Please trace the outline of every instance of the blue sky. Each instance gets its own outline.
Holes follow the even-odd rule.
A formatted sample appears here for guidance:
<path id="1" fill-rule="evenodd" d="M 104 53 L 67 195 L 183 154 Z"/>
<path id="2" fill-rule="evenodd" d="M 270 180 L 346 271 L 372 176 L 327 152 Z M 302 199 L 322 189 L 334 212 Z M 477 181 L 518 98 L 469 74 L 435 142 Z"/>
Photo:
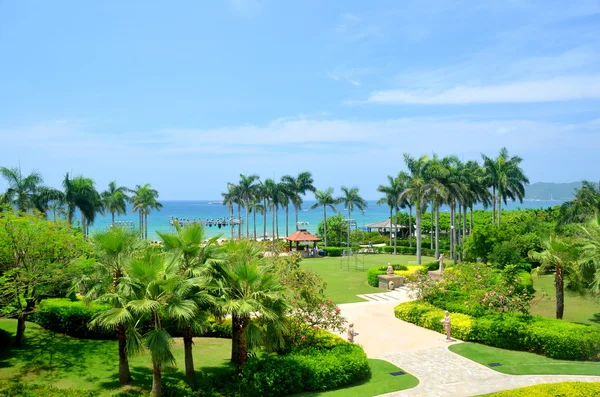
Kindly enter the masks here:
<path id="1" fill-rule="evenodd" d="M 524 167 L 531 181 L 565 182 L 583 179 L 599 180 L 600 116 L 600 1 L 376 1 L 295 1 L 239 0 L 204 2 L 104 1 L 0 1 L 0 165 L 41 171 L 48 185 L 58 186 L 67 171 L 93 178 L 101 189 L 112 179 L 129 186 L 150 182 L 165 199 L 217 199 L 228 181 L 236 181 L 240 173 L 279 178 L 282 174 L 312 171 L 318 188 L 358 185 L 366 198 L 377 198 L 376 186 L 403 168 L 402 154 L 455 154 L 464 159 L 480 159 L 481 152 L 494 156 L 502 145 L 525 159 Z"/>

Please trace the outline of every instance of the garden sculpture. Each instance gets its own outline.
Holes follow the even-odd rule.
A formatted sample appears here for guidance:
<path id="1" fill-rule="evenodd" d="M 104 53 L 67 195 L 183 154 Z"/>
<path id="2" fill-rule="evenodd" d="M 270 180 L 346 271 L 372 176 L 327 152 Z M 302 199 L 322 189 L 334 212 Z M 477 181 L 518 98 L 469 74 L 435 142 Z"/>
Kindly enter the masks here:
<path id="1" fill-rule="evenodd" d="M 388 264 L 387 271 L 387 275 L 389 276 L 394 274 L 392 265 L 390 264 Z"/>
<path id="2" fill-rule="evenodd" d="M 444 258 L 444 254 L 442 253 L 438 259 L 439 263 L 439 272 L 442 273 L 443 273 L 444 269 L 444 264 L 443 262 Z"/>
<path id="3" fill-rule="evenodd" d="M 354 336 L 356 336 L 360 333 L 354 331 L 354 324 L 352 323 L 350 323 L 348 328 L 347 331 L 347 338 L 348 342 L 353 343 L 354 339 Z"/>
<path id="4" fill-rule="evenodd" d="M 448 311 L 445 311 L 445 318 L 440 322 L 444 323 L 444 326 L 446 334 L 446 340 L 449 341 L 451 340 L 451 322 L 450 315 Z"/>

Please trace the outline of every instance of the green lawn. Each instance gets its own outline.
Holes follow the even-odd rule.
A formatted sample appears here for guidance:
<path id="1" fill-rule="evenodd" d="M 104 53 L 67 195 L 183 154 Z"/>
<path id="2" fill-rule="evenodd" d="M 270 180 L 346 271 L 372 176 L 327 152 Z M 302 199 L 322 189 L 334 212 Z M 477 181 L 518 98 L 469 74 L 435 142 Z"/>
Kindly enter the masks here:
<path id="1" fill-rule="evenodd" d="M 600 325 L 600 298 L 585 297 L 565 290 L 565 301 L 564 320 L 573 322 Z M 540 297 L 543 290 L 546 291 L 550 298 L 555 298 L 554 275 L 545 275 L 540 277 L 533 277 L 534 287 L 536 290 L 536 297 Z M 544 299 L 531 306 L 531 313 L 535 315 L 540 315 L 555 318 L 556 303 L 548 299 Z"/>
<path id="2" fill-rule="evenodd" d="M 405 374 L 400 376 L 393 376 L 389 373 L 400 371 L 398 367 L 384 360 L 369 359 L 369 364 L 372 371 L 372 376 L 367 380 L 355 386 L 324 392 L 316 392 L 296 394 L 295 396 L 300 397 L 370 397 L 376 395 L 412 388 L 418 385 L 419 382 L 417 378 L 409 374 Z"/>
<path id="3" fill-rule="evenodd" d="M 600 365 L 596 362 L 587 362 L 558 360 L 531 353 L 507 350 L 474 343 L 467 342 L 448 346 L 451 351 L 483 365 L 487 366 L 491 363 L 501 363 L 503 366 L 493 367 L 489 367 L 501 373 L 516 375 L 535 374 L 556 375 L 560 374 L 565 375 L 600 375 Z"/>
<path id="4" fill-rule="evenodd" d="M 314 271 L 322 277 L 327 283 L 327 287 L 326 294 L 328 298 L 339 304 L 344 303 L 363 302 L 364 300 L 355 295 L 362 294 L 384 292 L 380 289 L 372 287 L 367 284 L 367 279 L 366 270 L 372 267 L 387 265 L 388 263 L 395 264 L 406 264 L 416 261 L 416 257 L 412 256 L 385 254 L 373 254 L 369 255 L 360 255 L 359 258 L 364 258 L 364 270 L 355 270 L 355 258 L 350 258 L 350 263 L 349 270 L 346 264 L 342 269 L 340 257 L 310 258 L 302 260 L 302 266 L 306 268 Z M 422 256 L 422 263 L 428 263 L 435 260 L 431 257 Z"/>

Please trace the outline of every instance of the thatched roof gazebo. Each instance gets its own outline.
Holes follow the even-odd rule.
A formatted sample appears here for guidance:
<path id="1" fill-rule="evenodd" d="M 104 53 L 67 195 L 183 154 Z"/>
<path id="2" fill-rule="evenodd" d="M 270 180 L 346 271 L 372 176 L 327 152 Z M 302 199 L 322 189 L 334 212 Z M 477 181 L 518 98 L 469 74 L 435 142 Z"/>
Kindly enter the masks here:
<path id="1" fill-rule="evenodd" d="M 300 229 L 302 230 L 298 230 L 286 238 L 286 241 L 289 241 L 290 252 L 292 248 L 292 243 L 296 242 L 296 250 L 298 250 L 300 242 L 309 242 L 307 243 L 313 242 L 313 247 L 316 248 L 316 243 L 321 240 L 321 239 L 308 232 L 304 229 Z"/>

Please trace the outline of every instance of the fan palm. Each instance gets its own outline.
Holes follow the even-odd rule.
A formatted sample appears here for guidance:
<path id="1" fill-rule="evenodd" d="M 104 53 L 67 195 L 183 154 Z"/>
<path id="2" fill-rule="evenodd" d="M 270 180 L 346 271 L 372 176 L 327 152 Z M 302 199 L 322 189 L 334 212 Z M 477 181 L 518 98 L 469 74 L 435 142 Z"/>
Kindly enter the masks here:
<path id="1" fill-rule="evenodd" d="M 348 212 L 348 218 L 347 222 L 348 226 L 347 242 L 347 246 L 350 247 L 350 234 L 351 218 L 351 214 L 355 207 L 362 211 L 366 209 L 367 205 L 366 201 L 359 195 L 359 189 L 356 187 L 349 188 L 344 186 L 341 187 L 342 195 L 337 199 L 338 203 L 344 204 L 345 208 Z"/>
<path id="2" fill-rule="evenodd" d="M 83 232 L 86 237 L 89 233 L 89 225 L 93 224 L 96 214 L 103 210 L 101 198 L 95 187 L 95 182 L 91 179 L 80 176 L 70 179 L 68 172 L 63 181 L 63 186 L 65 190 L 64 196 L 67 207 L 67 221 L 72 224 L 73 217 L 76 209 L 79 209 L 81 214 L 81 223 Z"/>
<path id="3" fill-rule="evenodd" d="M 136 187 L 131 198 L 131 202 L 133 203 L 133 211 L 139 213 L 140 224 L 140 228 L 143 238 L 148 238 L 148 225 L 147 221 L 149 213 L 153 209 L 160 211 L 162 204 L 157 199 L 159 195 L 158 191 L 150 187 L 152 186 L 148 183 L 143 185 L 136 185 Z"/>
<path id="4" fill-rule="evenodd" d="M 126 208 L 129 198 L 127 195 L 128 188 L 117 185 L 116 181 L 111 181 L 109 184 L 108 189 L 102 192 L 101 195 L 102 200 L 105 210 L 111 213 L 111 225 L 114 226 L 115 220 L 115 212 L 117 215 L 126 214 Z"/>
<path id="5" fill-rule="evenodd" d="M 300 172 L 297 177 L 286 175 L 281 180 L 287 185 L 287 189 L 290 193 L 291 199 L 295 209 L 296 230 L 298 230 L 298 222 L 299 210 L 301 209 L 302 201 L 301 195 L 305 195 L 307 191 L 315 192 L 314 181 L 311 172 Z"/>
<path id="6" fill-rule="evenodd" d="M 311 207 L 311 209 L 315 209 L 319 207 L 319 206 L 323 206 L 324 222 L 324 242 L 325 246 L 328 246 L 327 233 L 327 207 L 331 208 L 334 212 L 338 212 L 334 205 L 338 202 L 334 197 L 334 190 L 331 186 L 325 190 L 317 190 L 315 193 L 315 197 L 316 201 Z"/>
<path id="7" fill-rule="evenodd" d="M 32 208 L 33 206 L 32 200 L 38 188 L 43 182 L 41 174 L 35 171 L 34 171 L 24 178 L 19 167 L 12 168 L 0 167 L 0 174 L 8 182 L 8 188 L 4 195 L 4 201 L 14 204 L 20 212 L 24 212 Z"/>

